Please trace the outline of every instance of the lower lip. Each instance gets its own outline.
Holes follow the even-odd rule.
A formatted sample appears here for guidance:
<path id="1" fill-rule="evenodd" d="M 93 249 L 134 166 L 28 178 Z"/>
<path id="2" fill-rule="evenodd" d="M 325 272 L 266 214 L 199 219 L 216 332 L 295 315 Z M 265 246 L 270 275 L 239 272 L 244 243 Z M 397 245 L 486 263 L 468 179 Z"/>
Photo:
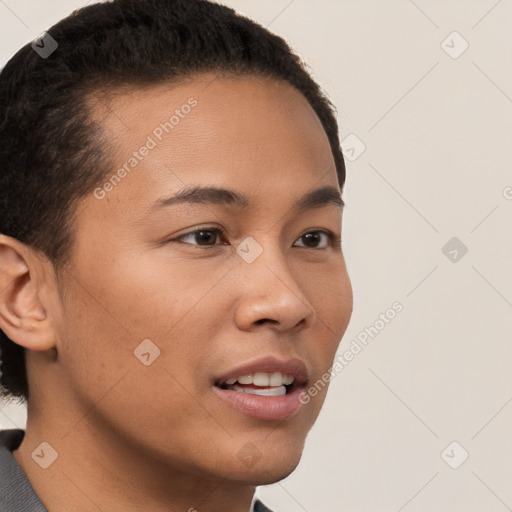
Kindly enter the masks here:
<path id="1" fill-rule="evenodd" d="M 244 413 L 255 418 L 267 420 L 281 420 L 290 419 L 298 413 L 303 404 L 299 400 L 303 387 L 296 387 L 290 392 L 284 395 L 272 397 L 255 395 L 231 390 L 227 390 L 214 386 L 214 390 L 220 398 Z"/>

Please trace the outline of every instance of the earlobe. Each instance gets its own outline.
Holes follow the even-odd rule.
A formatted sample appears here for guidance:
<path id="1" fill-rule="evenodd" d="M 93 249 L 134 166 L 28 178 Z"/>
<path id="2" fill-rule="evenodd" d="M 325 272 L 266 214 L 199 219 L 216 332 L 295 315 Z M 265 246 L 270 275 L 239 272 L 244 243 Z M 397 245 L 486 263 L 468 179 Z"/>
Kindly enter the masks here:
<path id="1" fill-rule="evenodd" d="M 39 297 L 35 280 L 37 274 L 36 263 L 37 259 L 29 247 L 15 239 L 0 234 L 0 327 L 12 341 L 26 348 L 37 351 L 51 349 L 54 345 L 53 330 L 44 306 Z"/>

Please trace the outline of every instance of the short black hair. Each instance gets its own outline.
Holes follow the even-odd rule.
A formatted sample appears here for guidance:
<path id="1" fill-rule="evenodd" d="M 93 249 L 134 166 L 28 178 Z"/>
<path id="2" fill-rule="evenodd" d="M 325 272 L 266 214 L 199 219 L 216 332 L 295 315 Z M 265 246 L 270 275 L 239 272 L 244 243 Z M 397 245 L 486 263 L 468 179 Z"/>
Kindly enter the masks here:
<path id="1" fill-rule="evenodd" d="M 345 181 L 345 167 L 339 139 L 335 107 L 311 75 L 305 62 L 293 52 L 285 40 L 228 7 L 206 0 L 115 0 L 89 5 L 73 12 L 46 31 L 57 43 L 57 48 L 44 59 L 29 42 L 11 58 L 0 73 L 0 233 L 13 237 L 39 251 L 51 261 L 57 271 L 67 262 L 73 247 L 73 218 L 77 201 L 93 190 L 113 169 L 109 148 L 102 137 L 101 124 L 93 121 L 92 112 L 95 98 L 123 86 L 135 87 L 188 78 L 200 73 L 255 75 L 280 80 L 291 84 L 306 98 L 321 122 L 330 143 L 341 191 Z M 0 345 L 3 362 L 1 384 L 3 396 L 28 400 L 28 386 L 24 348 L 14 343 L 0 329 Z"/>

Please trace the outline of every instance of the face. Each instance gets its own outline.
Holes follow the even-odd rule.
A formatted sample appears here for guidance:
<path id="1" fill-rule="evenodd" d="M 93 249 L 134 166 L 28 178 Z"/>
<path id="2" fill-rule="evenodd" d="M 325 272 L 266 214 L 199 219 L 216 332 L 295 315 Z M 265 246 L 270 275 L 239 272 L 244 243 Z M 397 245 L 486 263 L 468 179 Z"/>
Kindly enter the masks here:
<path id="1" fill-rule="evenodd" d="M 352 312 L 352 291 L 339 240 L 341 236 L 341 210 L 334 197 L 339 191 L 334 162 L 327 138 L 316 115 L 302 95 L 287 84 L 252 77 L 226 78 L 202 75 L 178 86 L 160 86 L 125 92 L 111 101 L 111 110 L 96 111 L 117 163 L 100 187 L 80 201 L 75 221 L 74 255 L 62 275 L 62 313 L 57 335 L 59 367 L 55 374 L 82 411 L 95 410 L 85 420 L 100 433 L 143 450 L 146 455 L 193 474 L 252 484 L 270 483 L 288 475 L 298 465 L 306 435 L 316 419 L 325 397 L 326 385 L 304 405 L 299 393 L 319 380 L 330 367 Z M 232 192 L 197 192 L 177 201 L 176 194 L 193 187 L 226 189 Z M 320 188 L 325 190 L 310 197 L 307 203 L 300 198 Z"/>

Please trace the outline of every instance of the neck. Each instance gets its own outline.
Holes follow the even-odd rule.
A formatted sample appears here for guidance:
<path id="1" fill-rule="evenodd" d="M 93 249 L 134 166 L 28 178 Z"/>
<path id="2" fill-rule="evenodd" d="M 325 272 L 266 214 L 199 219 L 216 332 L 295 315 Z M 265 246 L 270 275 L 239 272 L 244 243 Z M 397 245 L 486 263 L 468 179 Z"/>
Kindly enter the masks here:
<path id="1" fill-rule="evenodd" d="M 42 410 L 34 410 L 29 400 L 26 432 L 22 443 L 13 455 L 26 474 L 33 488 L 47 509 L 56 512 L 75 510 L 82 512 L 105 510 L 126 510 L 132 512 L 166 512 L 170 511 L 249 512 L 255 486 L 217 479 L 213 476 L 201 474 L 196 469 L 187 467 L 178 461 L 173 461 L 142 449 L 138 444 L 103 426 L 96 425 L 94 420 L 89 418 L 82 413 L 80 422 L 76 423 L 77 414 L 45 407 L 43 415 Z M 38 447 L 44 442 L 48 443 L 59 455 L 47 469 L 42 469 L 35 459 L 45 462 L 50 456 L 50 450 Z M 74 417 L 74 425 L 70 420 Z"/>

